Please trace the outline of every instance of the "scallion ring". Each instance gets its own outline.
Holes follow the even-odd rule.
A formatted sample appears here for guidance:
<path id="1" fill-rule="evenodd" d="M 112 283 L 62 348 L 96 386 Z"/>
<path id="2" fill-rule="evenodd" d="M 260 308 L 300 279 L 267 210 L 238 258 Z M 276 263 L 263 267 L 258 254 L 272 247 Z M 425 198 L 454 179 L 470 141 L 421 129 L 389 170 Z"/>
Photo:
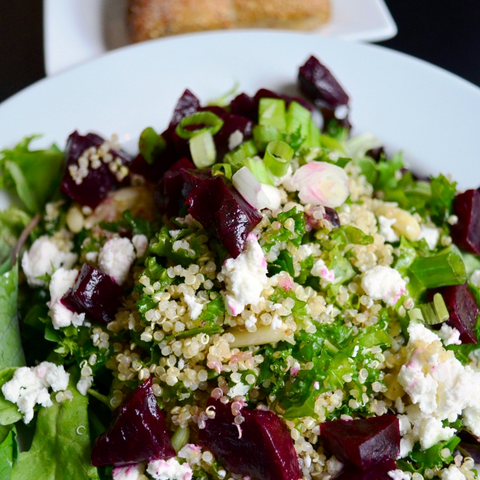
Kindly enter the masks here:
<path id="1" fill-rule="evenodd" d="M 209 111 L 203 111 L 201 112 L 197 112 L 189 116 L 182 119 L 176 128 L 176 132 L 179 137 L 183 139 L 188 139 L 204 131 L 208 131 L 213 135 L 217 133 L 222 128 L 224 121 L 215 114 Z M 200 128 L 193 130 L 186 129 L 189 126 L 200 126 Z"/>
<path id="2" fill-rule="evenodd" d="M 286 142 L 280 141 L 272 141 L 267 146 L 264 157 L 264 162 L 272 174 L 278 177 L 282 177 L 287 173 L 290 162 L 294 155 L 294 151 Z"/>

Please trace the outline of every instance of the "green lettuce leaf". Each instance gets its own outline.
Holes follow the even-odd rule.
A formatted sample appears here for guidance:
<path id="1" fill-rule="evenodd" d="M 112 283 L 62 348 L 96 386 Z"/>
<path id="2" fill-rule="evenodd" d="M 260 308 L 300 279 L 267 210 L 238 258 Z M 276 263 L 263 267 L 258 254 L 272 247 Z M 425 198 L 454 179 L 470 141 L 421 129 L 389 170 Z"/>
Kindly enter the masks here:
<path id="1" fill-rule="evenodd" d="M 16 455 L 16 449 L 15 432 L 12 430 L 10 430 L 6 437 L 0 445 L 0 478 L 3 480 L 10 480 L 14 458 Z"/>
<path id="2" fill-rule="evenodd" d="M 0 152 L 0 188 L 4 188 L 10 192 L 16 194 L 30 213 L 37 213 L 42 211 L 46 203 L 58 189 L 60 184 L 64 160 L 63 153 L 54 145 L 47 149 L 41 150 L 30 150 L 29 146 L 35 135 L 24 139 L 12 149 L 6 149 Z"/>
<path id="3" fill-rule="evenodd" d="M 27 226 L 31 219 L 29 215 L 22 210 L 15 206 L 11 205 L 7 210 L 0 211 L 0 264 L 6 263 L 6 265 L 9 265 L 9 261 L 14 247 L 15 247 L 17 240 L 24 228 Z"/>
<path id="4" fill-rule="evenodd" d="M 66 479 L 85 480 L 98 480 L 99 476 L 96 468 L 90 465 L 91 451 L 91 445 L 87 410 L 88 404 L 88 397 L 82 395 L 76 390 L 74 376 L 71 371 L 69 389 L 73 394 L 73 399 L 58 403 L 55 399 L 51 407 L 40 409 L 32 445 L 30 450 L 19 454 L 12 471 L 11 480 L 62 480 Z"/>
<path id="5" fill-rule="evenodd" d="M 18 322 L 17 309 L 18 271 L 17 264 L 12 270 L 0 276 L 0 369 L 13 366 L 21 366 L 25 365 L 25 358 L 22 346 Z"/>

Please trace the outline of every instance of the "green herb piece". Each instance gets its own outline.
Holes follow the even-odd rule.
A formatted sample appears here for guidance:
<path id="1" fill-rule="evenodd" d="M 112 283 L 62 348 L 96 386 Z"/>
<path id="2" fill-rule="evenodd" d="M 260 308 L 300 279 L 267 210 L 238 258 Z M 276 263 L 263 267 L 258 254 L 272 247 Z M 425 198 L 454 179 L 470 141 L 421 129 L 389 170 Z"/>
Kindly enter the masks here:
<path id="1" fill-rule="evenodd" d="M 147 127 L 141 132 L 139 139 L 139 151 L 148 164 L 152 164 L 157 156 L 161 154 L 166 147 L 166 142 L 162 136 L 156 133 L 152 127 Z"/>
<path id="2" fill-rule="evenodd" d="M 443 175 L 441 174 L 437 177 L 432 178 L 430 183 L 431 189 L 431 198 L 430 202 L 431 208 L 431 216 L 433 221 L 439 225 L 443 224 L 451 214 L 453 201 L 456 193 L 456 182 L 450 181 Z"/>
<path id="3" fill-rule="evenodd" d="M 414 260 L 409 270 L 423 286 L 426 289 L 435 288 L 443 286 L 464 284 L 466 280 L 466 274 L 465 265 L 461 253 L 455 245 L 451 245 L 435 255 L 429 257 L 419 256 Z"/>
<path id="4" fill-rule="evenodd" d="M 25 358 L 22 346 L 18 322 L 17 309 L 18 269 L 18 265 L 15 265 L 12 270 L 0 276 L 0 369 L 13 366 L 21 366 L 25 365 Z"/>
<path id="5" fill-rule="evenodd" d="M 87 410 L 88 404 L 88 397 L 82 395 L 77 391 L 74 380 L 75 374 L 71 371 L 69 389 L 73 395 L 73 399 L 59 403 L 54 398 L 52 407 L 40 408 L 32 445 L 29 451 L 20 453 L 12 471 L 12 480 L 61 480 L 69 478 L 79 480 L 98 480 L 99 476 L 96 468 L 90 465 L 91 455 L 91 443 Z"/>
<path id="6" fill-rule="evenodd" d="M 5 189 L 12 193 L 16 193 L 30 213 L 38 213 L 42 211 L 46 203 L 58 189 L 60 184 L 64 159 L 63 153 L 54 145 L 44 150 L 30 150 L 29 146 L 32 140 L 37 137 L 33 136 L 24 139 L 12 149 L 6 149 L 0 152 L 0 187 Z"/>
<path id="7" fill-rule="evenodd" d="M 378 177 L 377 164 L 372 158 L 368 157 L 358 158 L 355 163 L 359 166 L 363 174 L 368 182 L 373 185 Z"/>
<path id="8" fill-rule="evenodd" d="M 381 161 L 377 164 L 378 176 L 374 184 L 374 190 L 385 190 L 392 189 L 396 188 L 398 184 L 398 180 L 396 176 L 396 172 L 400 170 L 404 165 L 402 155 L 401 153 L 397 153 L 388 161 Z"/>
<path id="9" fill-rule="evenodd" d="M 174 238 L 171 237 L 169 231 L 170 231 L 168 227 L 164 226 L 157 235 L 157 242 L 150 247 L 150 251 L 155 254 L 172 260 L 175 264 L 179 264 L 186 268 L 197 259 L 198 259 L 202 252 L 202 246 L 194 235 L 188 235 L 192 232 L 187 229 L 183 230 Z M 174 243 L 180 239 L 188 242 L 190 248 L 186 249 L 182 247 L 175 250 L 173 248 Z"/>
<path id="10" fill-rule="evenodd" d="M 0 265 L 4 263 L 8 265 L 7 270 L 10 270 L 10 262 L 13 250 L 21 233 L 30 222 L 31 218 L 27 213 L 12 204 L 10 207 L 5 210 L 0 211 Z M 6 273 L 0 271 L 0 274 Z"/>
<path id="11" fill-rule="evenodd" d="M 299 247 L 302 241 L 303 236 L 306 232 L 305 227 L 306 223 L 304 217 L 303 212 L 297 212 L 296 206 L 287 212 L 283 212 L 278 214 L 276 219 L 272 217 L 271 221 L 272 223 L 276 221 L 280 222 L 282 225 L 278 231 L 270 227 L 264 234 L 265 240 L 265 244 L 261 246 L 268 252 L 277 243 L 289 241 L 297 247 Z M 292 231 L 284 227 L 284 223 L 290 218 L 294 220 L 294 227 Z"/>

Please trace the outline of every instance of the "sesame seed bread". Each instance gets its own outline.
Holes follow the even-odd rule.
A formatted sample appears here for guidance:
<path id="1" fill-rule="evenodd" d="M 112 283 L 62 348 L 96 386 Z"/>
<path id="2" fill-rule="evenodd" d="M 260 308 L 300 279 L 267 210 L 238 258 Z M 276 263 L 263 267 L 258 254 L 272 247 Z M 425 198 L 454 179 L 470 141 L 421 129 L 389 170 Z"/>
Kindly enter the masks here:
<path id="1" fill-rule="evenodd" d="M 206 30 L 210 30 L 234 28 L 276 28 L 305 30 L 312 29 L 327 22 L 330 17 L 330 0 L 175 0 L 129 0 L 129 6 L 127 20 L 131 40 L 136 42 L 169 35 Z"/>

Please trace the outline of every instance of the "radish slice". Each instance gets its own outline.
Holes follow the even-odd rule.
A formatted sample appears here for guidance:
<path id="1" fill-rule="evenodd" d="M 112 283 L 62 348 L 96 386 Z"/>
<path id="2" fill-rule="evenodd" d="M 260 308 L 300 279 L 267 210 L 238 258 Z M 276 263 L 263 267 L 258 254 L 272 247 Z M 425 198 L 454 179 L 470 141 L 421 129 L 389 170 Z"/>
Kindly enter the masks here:
<path id="1" fill-rule="evenodd" d="M 300 167 L 295 173 L 292 179 L 292 183 L 299 192 L 299 198 L 304 204 L 321 205 L 332 208 L 340 207 L 345 201 L 349 194 L 349 188 L 348 177 L 344 169 L 326 162 L 312 162 Z"/>

